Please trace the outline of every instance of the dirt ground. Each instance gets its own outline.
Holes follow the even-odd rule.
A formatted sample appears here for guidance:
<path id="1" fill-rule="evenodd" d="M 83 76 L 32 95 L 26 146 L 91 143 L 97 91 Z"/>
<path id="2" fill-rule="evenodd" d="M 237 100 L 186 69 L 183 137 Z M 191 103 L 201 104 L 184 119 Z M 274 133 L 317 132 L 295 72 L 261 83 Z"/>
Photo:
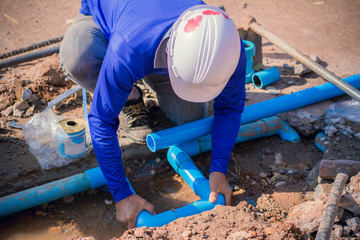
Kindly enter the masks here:
<path id="1" fill-rule="evenodd" d="M 234 192 L 232 207 L 218 206 L 213 210 L 175 221 L 161 228 L 142 228 L 127 231 L 115 218 L 115 208 L 111 195 L 106 187 L 81 193 L 8 216 L 0 219 L 0 239 L 13 240 L 38 239 L 223 239 L 311 239 L 312 235 L 300 231 L 299 227 L 285 220 L 293 207 L 307 200 L 315 189 L 307 175 L 325 155 L 314 145 L 315 135 L 303 136 L 300 143 L 283 142 L 278 135 L 238 144 L 234 148 L 227 176 Z M 340 77 L 345 77 L 359 73 L 360 53 L 360 2 L 355 0 L 342 1 L 260 0 L 247 1 L 221 0 L 207 0 L 208 4 L 218 6 L 223 5 L 239 27 L 245 15 L 251 14 L 267 29 L 306 54 L 319 56 L 322 65 Z M 83 160 L 70 164 L 65 170 L 59 169 L 41 171 L 35 157 L 30 153 L 20 129 L 8 127 L 11 120 L 23 125 L 35 114 L 44 110 L 48 102 L 71 87 L 73 83 L 64 81 L 65 77 L 59 67 L 58 54 L 11 68 L 0 69 L 0 112 L 18 102 L 23 88 L 29 88 L 38 97 L 31 102 L 32 106 L 23 112 L 0 117 L 0 197 L 45 183 L 51 178 L 58 179 L 98 166 L 93 151 Z M 0 54 L 45 40 L 63 35 L 80 8 L 80 1 L 60 0 L 55 2 L 42 0 L 1 0 L 0 8 Z M 157 213 L 186 205 L 199 199 L 167 163 L 165 151 L 155 154 L 126 159 L 124 163 L 127 175 L 137 193 L 154 204 Z M 247 85 L 247 105 L 316 86 L 327 82 L 313 73 L 301 77 L 294 75 L 293 68 L 297 61 L 263 38 L 263 63 L 267 66 L 277 66 L 281 73 L 281 80 L 271 85 L 279 94 L 274 96 L 266 90 L 254 88 L 251 83 Z M 339 135 L 340 140 L 330 142 L 326 158 L 359 159 L 360 151 L 359 141 Z M 65 100 L 54 113 L 64 116 L 83 117 L 81 95 L 77 94 Z M 207 178 L 209 169 L 210 153 L 205 153 L 193 158 L 195 163 Z M 276 161 L 280 153 L 282 159 L 280 168 Z M 345 100 L 349 97 L 340 97 L 330 101 Z M 155 108 L 158 118 L 162 117 L 161 112 Z"/>

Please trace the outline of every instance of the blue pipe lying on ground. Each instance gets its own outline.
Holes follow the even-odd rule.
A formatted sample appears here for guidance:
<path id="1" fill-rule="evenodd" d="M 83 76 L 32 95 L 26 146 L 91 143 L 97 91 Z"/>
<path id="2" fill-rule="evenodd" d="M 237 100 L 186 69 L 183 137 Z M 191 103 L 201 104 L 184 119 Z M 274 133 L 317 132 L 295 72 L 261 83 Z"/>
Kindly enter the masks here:
<path id="1" fill-rule="evenodd" d="M 187 206 L 176 210 L 173 214 L 168 211 L 154 216 L 146 212 L 139 215 L 137 226 L 156 226 L 153 224 L 159 224 L 164 222 L 168 223 L 175 217 L 184 216 L 184 214 L 199 213 L 198 209 L 207 209 L 214 206 L 206 200 L 210 191 L 208 185 L 208 181 L 195 166 L 192 162 L 190 156 L 195 156 L 201 153 L 211 150 L 211 136 L 210 135 L 178 145 L 178 147 L 174 146 L 169 149 L 168 154 L 168 159 L 170 163 L 174 168 L 184 179 L 193 190 L 202 200 L 191 204 L 192 207 Z M 107 184 L 99 167 L 97 167 L 76 175 L 23 191 L 0 198 L 0 216 L 3 216 L 14 213 L 71 195 L 90 189 L 95 189 Z M 242 126 L 241 127 L 236 142 L 241 142 L 277 134 L 284 140 L 295 142 L 300 140 L 299 135 L 285 122 L 278 117 L 272 117 Z"/>
<path id="2" fill-rule="evenodd" d="M 299 108 L 328 99 L 339 96 L 345 93 L 331 83 L 326 83 L 321 85 L 308 89 L 275 98 L 248 106 L 246 106 L 242 115 L 242 124 L 246 124 L 262 118 L 273 116 L 280 113 L 285 112 Z M 148 135 L 146 139 L 149 149 L 154 152 L 163 149 L 167 148 L 180 142 L 186 142 L 190 140 L 195 139 L 208 134 L 211 130 L 213 120 L 213 116 L 189 123 Z M 343 79 L 343 80 L 354 87 L 358 89 L 360 88 L 360 74 L 349 77 Z"/>
<path id="3" fill-rule="evenodd" d="M 98 188 L 106 184 L 103 176 L 99 168 L 95 168 L 73 176 L 7 196 L 0 198 L 0 216 L 4 216 L 70 195 L 90 189 Z M 246 107 L 242 119 L 242 124 L 248 123 L 258 119 L 271 116 L 275 114 L 299 108 L 313 103 L 344 94 L 341 90 L 337 88 L 331 83 L 327 83 L 322 85 L 288 95 L 283 96 L 259 103 L 251 105 Z M 162 149 L 192 140 L 208 134 L 211 130 L 212 122 L 212 117 L 162 131 L 147 138 L 148 146 L 153 152 Z M 356 75 L 343 79 L 348 83 L 352 85 L 356 88 L 360 88 L 360 75 Z M 204 138 L 199 149 L 209 149 L 209 139 Z M 188 143 L 186 144 L 190 146 L 186 151 L 191 151 L 188 149 L 195 149 Z M 197 203 L 202 206 L 203 202 Z"/>

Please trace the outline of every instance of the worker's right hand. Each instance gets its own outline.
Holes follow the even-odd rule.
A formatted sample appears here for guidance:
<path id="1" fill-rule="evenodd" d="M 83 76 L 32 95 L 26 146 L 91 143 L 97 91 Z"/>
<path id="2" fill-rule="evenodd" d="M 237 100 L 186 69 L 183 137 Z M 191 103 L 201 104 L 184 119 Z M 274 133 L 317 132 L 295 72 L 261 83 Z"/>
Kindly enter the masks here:
<path id="1" fill-rule="evenodd" d="M 144 199 L 137 195 L 134 194 L 118 202 L 116 202 L 116 216 L 117 220 L 121 222 L 126 225 L 127 225 L 128 229 L 135 228 L 136 226 L 136 220 L 139 213 L 143 210 L 145 210 L 152 214 L 156 214 L 154 210 L 154 206 L 150 203 Z"/>

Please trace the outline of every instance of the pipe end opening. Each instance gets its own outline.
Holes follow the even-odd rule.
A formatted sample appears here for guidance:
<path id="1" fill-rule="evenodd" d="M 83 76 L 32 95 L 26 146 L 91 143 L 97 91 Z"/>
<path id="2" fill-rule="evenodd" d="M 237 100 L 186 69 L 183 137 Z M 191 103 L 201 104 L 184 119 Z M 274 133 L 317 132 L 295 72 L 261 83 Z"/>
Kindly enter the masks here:
<path id="1" fill-rule="evenodd" d="M 255 74 L 254 74 L 252 79 L 253 81 L 254 86 L 258 88 L 262 88 L 262 82 L 260 78 Z"/>
<path id="2" fill-rule="evenodd" d="M 155 152 L 156 150 L 156 144 L 154 139 L 152 135 L 150 134 L 149 133 L 146 137 L 146 141 L 147 145 L 150 150 L 150 151 Z"/>

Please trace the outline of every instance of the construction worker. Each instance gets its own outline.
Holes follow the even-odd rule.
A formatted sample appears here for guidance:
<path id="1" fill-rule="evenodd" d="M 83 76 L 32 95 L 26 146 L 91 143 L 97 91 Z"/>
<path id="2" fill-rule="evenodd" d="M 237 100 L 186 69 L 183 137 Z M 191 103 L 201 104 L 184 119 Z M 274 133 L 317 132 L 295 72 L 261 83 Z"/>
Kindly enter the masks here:
<path id="1" fill-rule="evenodd" d="M 209 179 L 211 192 L 209 202 L 215 202 L 219 193 L 224 194 L 227 206 L 231 203 L 232 192 L 226 177 L 227 167 L 240 124 L 245 98 L 245 78 L 246 58 L 244 48 L 233 21 L 228 14 L 218 8 L 210 6 L 198 0 L 124 0 L 120 1 L 98 0 L 82 0 L 81 10 L 76 19 L 65 35 L 60 50 L 60 63 L 66 75 L 93 94 L 89 117 L 89 124 L 93 147 L 99 164 L 116 204 L 116 217 L 130 228 L 135 227 L 136 217 L 143 209 L 155 215 L 153 205 L 141 197 L 132 193 L 124 172 L 117 135 L 119 124 L 119 113 L 123 133 L 137 142 L 143 142 L 146 134 L 152 132 L 153 127 L 143 102 L 141 90 L 134 84 L 141 78 L 149 89 L 156 93 L 160 107 L 170 120 L 177 124 L 182 124 L 206 117 L 208 109 L 208 102 L 214 99 L 214 118 L 212 130 L 212 139 L 213 145 Z"/>

